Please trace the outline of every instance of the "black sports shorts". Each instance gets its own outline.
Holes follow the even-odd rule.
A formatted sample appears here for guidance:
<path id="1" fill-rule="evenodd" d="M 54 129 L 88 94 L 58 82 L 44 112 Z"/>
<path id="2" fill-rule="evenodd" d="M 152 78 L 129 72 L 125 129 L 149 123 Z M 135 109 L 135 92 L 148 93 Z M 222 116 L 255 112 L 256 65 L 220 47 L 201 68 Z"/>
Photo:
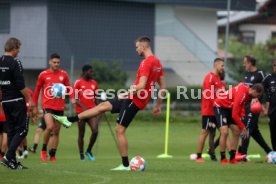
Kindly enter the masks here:
<path id="1" fill-rule="evenodd" d="M 219 128 L 223 126 L 228 126 L 232 124 L 233 124 L 237 125 L 236 124 L 232 118 L 232 109 L 228 109 L 219 107 L 214 107 L 215 115 L 217 124 L 216 124 L 218 128 Z"/>
<path id="2" fill-rule="evenodd" d="M 120 100 L 117 98 L 116 98 L 109 101 L 112 105 L 112 108 L 111 113 L 119 113 L 118 117 L 117 118 L 117 123 L 127 128 L 135 116 L 136 114 L 140 109 L 134 104 L 132 100 L 128 99 L 124 99 Z"/>
<path id="3" fill-rule="evenodd" d="M 50 113 L 55 115 L 62 116 L 64 115 L 64 111 L 60 111 L 46 108 L 45 110 L 44 108 L 44 114 Z"/>
<path id="4" fill-rule="evenodd" d="M 216 129 L 216 120 L 215 116 L 202 116 L 202 129 L 208 130 L 209 129 Z"/>
<path id="5" fill-rule="evenodd" d="M 44 130 L 46 129 L 46 126 L 45 119 L 42 117 L 38 125 L 38 128 L 42 128 L 40 129 Z"/>

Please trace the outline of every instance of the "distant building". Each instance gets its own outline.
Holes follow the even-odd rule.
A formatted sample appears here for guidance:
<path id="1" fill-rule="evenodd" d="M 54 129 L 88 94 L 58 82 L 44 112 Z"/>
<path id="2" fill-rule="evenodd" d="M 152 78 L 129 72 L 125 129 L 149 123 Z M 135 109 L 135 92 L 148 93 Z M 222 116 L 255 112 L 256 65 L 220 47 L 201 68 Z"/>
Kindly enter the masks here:
<path id="1" fill-rule="evenodd" d="M 66 69 L 70 69 L 70 62 L 73 56 L 75 62 L 74 69 L 78 71 L 84 63 L 88 63 L 93 60 L 112 61 L 116 61 L 121 62 L 126 71 L 134 71 L 137 69 L 140 59 L 135 52 L 134 39 L 141 35 L 147 35 L 152 38 L 155 53 L 160 59 L 167 71 L 171 73 L 169 76 L 175 75 L 169 83 L 169 85 L 183 84 L 201 84 L 203 76 L 211 69 L 212 61 L 216 56 L 217 48 L 217 38 L 216 11 L 220 9 L 226 9 L 226 1 L 216 0 L 208 1 L 198 0 L 89 0 L 5 0 L 0 2 L 0 44 L 3 45 L 6 39 L 11 36 L 17 37 L 24 43 L 20 54 L 26 71 L 27 84 L 32 87 L 39 72 L 48 66 L 48 57 L 51 53 L 56 52 L 60 54 L 62 58 L 62 67 Z M 255 9 L 255 1 L 239 0 L 232 0 L 231 8 L 235 10 L 251 10 Z M 133 81 L 134 76 L 128 80 Z"/>
<path id="2" fill-rule="evenodd" d="M 256 11 L 249 11 L 235 12 L 231 14 L 230 19 L 230 30 L 231 34 L 238 36 L 239 40 L 244 43 L 249 44 L 264 43 L 268 40 L 274 37 L 276 38 L 276 0 L 268 0 L 264 1 L 258 5 Z M 224 35 L 226 23 L 227 21 L 225 16 L 225 18 L 218 20 L 218 25 L 220 34 Z"/>

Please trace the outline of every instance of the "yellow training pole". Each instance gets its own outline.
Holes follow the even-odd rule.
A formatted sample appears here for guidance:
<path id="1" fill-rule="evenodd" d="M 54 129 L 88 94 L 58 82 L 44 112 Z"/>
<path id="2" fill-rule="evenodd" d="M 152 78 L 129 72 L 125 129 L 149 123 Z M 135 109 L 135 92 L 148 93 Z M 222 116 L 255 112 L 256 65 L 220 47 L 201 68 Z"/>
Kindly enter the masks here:
<path id="1" fill-rule="evenodd" d="M 169 121 L 170 117 L 169 119 L 170 115 L 170 94 L 168 91 L 167 95 L 167 99 L 166 112 L 166 120 L 165 135 L 165 147 L 164 154 L 158 155 L 157 158 L 172 158 L 172 156 L 170 155 L 168 155 L 168 147 L 169 131 Z"/>

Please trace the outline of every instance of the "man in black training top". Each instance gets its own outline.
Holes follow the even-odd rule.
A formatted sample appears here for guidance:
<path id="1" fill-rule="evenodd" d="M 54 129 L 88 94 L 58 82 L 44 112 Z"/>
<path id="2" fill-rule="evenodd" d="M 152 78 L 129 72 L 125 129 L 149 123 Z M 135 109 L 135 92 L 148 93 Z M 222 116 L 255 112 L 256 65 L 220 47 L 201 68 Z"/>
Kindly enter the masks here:
<path id="1" fill-rule="evenodd" d="M 275 152 L 276 148 L 276 60 L 274 60 L 273 63 L 273 72 L 266 77 L 263 82 L 264 87 L 266 92 L 267 99 L 266 100 L 266 108 L 264 114 L 269 116 L 270 135 L 271 139 L 272 147 Z"/>
<path id="2" fill-rule="evenodd" d="M 16 58 L 20 50 L 21 42 L 16 38 L 9 38 L 5 44 L 5 51 L 4 55 L 0 57 L 0 84 L 2 92 L 2 103 L 4 111 L 6 117 L 6 121 L 8 140 L 8 150 L 6 154 L 1 161 L 1 164 L 11 169 L 26 169 L 27 167 L 23 166 L 21 163 L 16 161 L 16 150 L 22 141 L 27 135 L 28 131 L 27 112 L 27 106 L 26 108 L 25 98 L 29 100 L 30 107 L 33 107 L 33 101 L 29 94 L 25 85 L 23 74 L 23 68 L 20 60 Z"/>
<path id="3" fill-rule="evenodd" d="M 258 126 L 259 114 L 255 114 L 250 111 L 250 105 L 251 101 L 246 104 L 246 109 L 245 109 L 247 117 L 248 118 L 243 121 L 249 132 L 249 136 L 247 137 L 242 138 L 242 141 L 240 146 L 239 147 L 237 157 L 241 155 L 243 161 L 248 161 L 246 160 L 248 159 L 243 156 L 247 154 L 247 152 L 249 144 L 249 140 L 250 136 L 262 147 L 265 152 L 268 153 L 272 150 L 271 149 L 267 144 L 264 139 L 260 131 Z M 256 64 L 256 60 L 254 57 L 250 56 L 245 56 L 243 60 L 243 65 L 246 71 L 246 73 L 244 79 L 244 83 L 250 87 L 257 83 L 262 83 L 264 76 L 263 71 L 257 69 Z"/>

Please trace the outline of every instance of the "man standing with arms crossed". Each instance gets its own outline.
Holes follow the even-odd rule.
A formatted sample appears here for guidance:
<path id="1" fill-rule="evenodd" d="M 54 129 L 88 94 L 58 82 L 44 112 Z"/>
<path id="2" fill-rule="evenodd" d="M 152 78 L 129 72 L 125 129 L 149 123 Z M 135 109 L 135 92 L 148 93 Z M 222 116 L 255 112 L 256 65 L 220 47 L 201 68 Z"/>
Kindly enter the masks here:
<path id="1" fill-rule="evenodd" d="M 211 158 L 211 160 L 215 161 L 217 160 L 215 155 L 214 144 L 214 140 L 216 128 L 216 121 L 214 113 L 213 104 L 214 100 L 219 92 L 224 92 L 226 87 L 225 83 L 221 81 L 221 76 L 224 76 L 224 60 L 220 58 L 216 58 L 214 61 L 213 66 L 213 70 L 210 72 L 205 76 L 202 88 L 201 115 L 202 113 L 202 128 L 199 139 L 198 143 L 198 147 L 197 156 L 196 162 L 203 162 L 205 161 L 201 157 L 205 141 L 208 135 L 211 143 L 209 151 Z"/>
<path id="2" fill-rule="evenodd" d="M 2 103 L 6 118 L 6 122 L 8 139 L 8 150 L 6 154 L 2 160 L 1 159 L 1 164 L 11 169 L 27 169 L 22 164 L 16 161 L 16 150 L 23 140 L 27 135 L 28 131 L 27 110 L 25 99 L 28 99 L 30 107 L 33 108 L 34 103 L 27 90 L 24 79 L 23 74 L 23 68 L 20 60 L 16 58 L 20 50 L 21 42 L 16 38 L 9 38 L 5 44 L 5 51 L 4 55 L 0 59 L 0 84 L 2 92 Z"/>
<path id="3" fill-rule="evenodd" d="M 128 153 L 128 144 L 126 136 L 126 130 L 129 125 L 132 121 L 138 111 L 144 109 L 149 101 L 152 93 L 155 91 L 152 91 L 157 82 L 158 83 L 162 91 L 160 95 L 158 95 L 158 100 L 153 112 L 154 115 L 160 115 L 161 109 L 162 98 L 166 95 L 164 90 L 165 88 L 165 80 L 162 66 L 158 58 L 153 55 L 150 45 L 150 40 L 147 36 L 143 36 L 136 39 L 135 43 L 136 47 L 136 51 L 138 55 L 144 57 L 144 59 L 140 64 L 137 74 L 136 80 L 132 87 L 125 93 L 118 95 L 118 98 L 113 99 L 102 103 L 91 109 L 85 111 L 73 117 L 65 117 L 55 116 L 53 117 L 66 126 L 70 126 L 72 122 L 82 120 L 96 116 L 107 111 L 111 111 L 111 113 L 119 113 L 117 120 L 116 129 L 116 133 L 118 141 L 120 154 L 122 159 L 122 164 L 111 170 L 121 170 L 130 171 Z"/>

